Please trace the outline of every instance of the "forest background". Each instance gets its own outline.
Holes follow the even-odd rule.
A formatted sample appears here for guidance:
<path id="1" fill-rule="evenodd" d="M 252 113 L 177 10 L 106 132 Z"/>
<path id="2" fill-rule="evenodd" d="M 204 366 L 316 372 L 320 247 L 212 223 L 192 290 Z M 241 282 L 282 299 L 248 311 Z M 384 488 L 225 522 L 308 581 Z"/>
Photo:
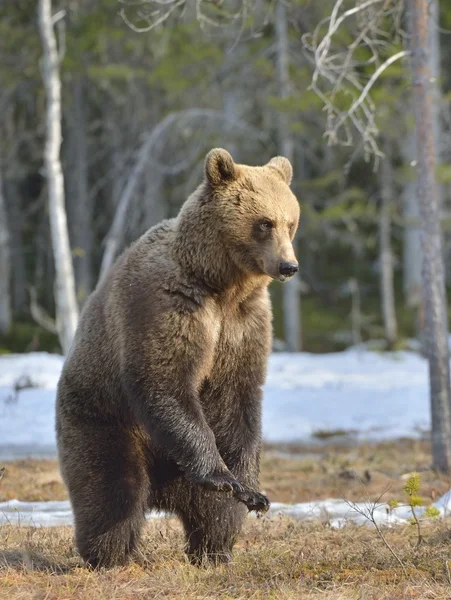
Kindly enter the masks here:
<path id="1" fill-rule="evenodd" d="M 53 3 L 55 30 L 61 57 L 62 107 L 62 158 L 66 208 L 77 301 L 80 309 L 103 271 L 123 248 L 161 219 L 173 216 L 201 180 L 204 155 L 213 146 L 227 147 L 237 162 L 262 164 L 277 154 L 288 154 L 294 166 L 293 188 L 303 208 L 297 244 L 301 278 L 285 288 L 276 283 L 271 286 L 274 309 L 275 349 L 332 352 L 366 340 L 381 348 L 401 348 L 422 336 L 420 219 L 415 184 L 415 139 L 410 58 L 402 57 L 382 72 L 370 90 L 375 109 L 374 127 L 375 150 L 351 123 L 350 138 L 342 136 L 337 145 L 327 134 L 329 116 L 319 89 L 311 86 L 316 64 L 315 45 L 327 28 L 334 3 L 297 0 L 283 3 L 260 1 L 246 13 L 246 1 L 235 11 L 221 12 L 221 2 L 204 3 L 208 10 L 197 11 L 198 3 L 171 2 L 171 14 L 161 12 L 161 3 L 151 1 L 144 16 L 139 7 L 107 1 L 67 0 Z M 0 352 L 61 351 L 55 326 L 55 267 L 51 239 L 44 160 L 46 129 L 46 98 L 42 75 L 42 48 L 34 0 L 0 3 L 0 330 Z M 430 66 L 434 79 L 434 125 L 447 287 L 451 284 L 451 144 L 451 73 L 446 67 L 451 57 L 451 4 L 430 2 Z M 370 22 L 369 43 L 357 45 L 350 66 L 364 85 L 379 64 L 409 44 L 409 23 L 402 2 L 376 2 L 343 22 L 332 40 L 338 57 L 350 50 L 363 23 Z M 344 85 L 334 96 L 334 105 L 345 114 L 354 98 Z M 363 3 L 344 2 L 341 10 Z"/>

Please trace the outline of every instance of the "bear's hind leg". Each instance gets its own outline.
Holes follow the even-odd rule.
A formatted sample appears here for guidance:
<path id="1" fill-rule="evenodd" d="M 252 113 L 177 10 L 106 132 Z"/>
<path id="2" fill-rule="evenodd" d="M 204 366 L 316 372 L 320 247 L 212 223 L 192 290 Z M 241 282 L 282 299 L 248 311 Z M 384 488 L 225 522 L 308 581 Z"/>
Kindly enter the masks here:
<path id="1" fill-rule="evenodd" d="M 228 495 L 218 492 L 207 491 L 193 486 L 190 491 L 190 500 L 178 512 L 183 521 L 186 537 L 186 552 L 191 562 L 198 565 L 208 561 L 217 564 L 231 561 L 233 547 L 239 534 L 248 511 L 244 505 Z"/>
<path id="2" fill-rule="evenodd" d="M 111 567 L 125 564 L 139 542 L 148 492 L 148 481 L 143 456 L 133 435 L 126 431 L 107 426 L 88 427 L 84 426 L 59 435 L 59 451 L 63 476 L 69 491 L 74 513 L 76 545 L 83 559 L 92 567 Z"/>

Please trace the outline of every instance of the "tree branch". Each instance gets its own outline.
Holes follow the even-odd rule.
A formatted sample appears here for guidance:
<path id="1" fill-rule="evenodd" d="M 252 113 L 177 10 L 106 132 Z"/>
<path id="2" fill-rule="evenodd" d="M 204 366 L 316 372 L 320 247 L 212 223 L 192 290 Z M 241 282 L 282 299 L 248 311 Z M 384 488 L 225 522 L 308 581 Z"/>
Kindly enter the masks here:
<path id="1" fill-rule="evenodd" d="M 356 6 L 340 13 L 345 0 L 337 0 L 329 17 L 321 21 L 311 34 L 304 35 L 302 39 L 305 48 L 313 58 L 314 68 L 310 89 L 316 93 L 324 103 L 327 115 L 327 126 L 325 134 L 329 144 L 353 145 L 353 132 L 354 128 L 362 138 L 365 160 L 374 155 L 376 168 L 379 158 L 383 156 L 377 142 L 376 108 L 370 94 L 371 90 L 385 70 L 399 59 L 410 54 L 407 50 L 397 52 L 381 62 L 381 52 L 388 44 L 391 33 L 383 30 L 379 23 L 388 16 L 392 18 L 394 31 L 398 32 L 399 26 L 398 14 L 402 3 L 395 3 L 391 0 L 368 0 L 359 2 Z M 349 27 L 356 39 L 343 50 L 338 40 L 335 44 L 333 37 L 345 20 L 352 18 L 356 19 L 354 31 Z M 335 103 L 339 93 L 350 96 L 351 100 L 348 108 L 344 110 Z M 355 58 L 358 50 L 371 54 L 368 58 L 361 59 Z M 362 79 L 372 69 L 365 86 Z M 327 32 L 322 34 L 325 25 L 327 25 Z"/>

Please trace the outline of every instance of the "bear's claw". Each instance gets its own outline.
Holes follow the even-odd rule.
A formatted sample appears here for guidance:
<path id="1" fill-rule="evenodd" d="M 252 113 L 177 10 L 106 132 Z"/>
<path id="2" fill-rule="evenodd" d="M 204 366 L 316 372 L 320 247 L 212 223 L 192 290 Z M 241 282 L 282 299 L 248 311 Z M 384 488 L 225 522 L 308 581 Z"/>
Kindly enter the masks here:
<path id="1" fill-rule="evenodd" d="M 270 502 L 268 498 L 264 495 L 259 492 L 256 492 L 248 490 L 244 490 L 243 492 L 239 492 L 234 494 L 235 498 L 240 501 L 244 503 L 247 507 L 249 511 L 254 511 L 258 512 L 265 513 L 269 510 L 270 506 Z"/>

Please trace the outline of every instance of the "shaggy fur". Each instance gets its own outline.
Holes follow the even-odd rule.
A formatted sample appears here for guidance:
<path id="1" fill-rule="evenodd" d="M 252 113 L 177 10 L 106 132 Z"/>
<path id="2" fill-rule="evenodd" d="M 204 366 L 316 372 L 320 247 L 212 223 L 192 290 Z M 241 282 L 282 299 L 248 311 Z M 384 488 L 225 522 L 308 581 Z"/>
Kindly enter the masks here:
<path id="1" fill-rule="evenodd" d="M 227 151 L 216 149 L 207 156 L 204 183 L 187 199 L 177 218 L 163 222 L 148 231 L 121 256 L 87 302 L 59 382 L 57 402 L 57 435 L 60 464 L 74 510 L 77 546 L 83 558 L 93 567 L 124 564 L 139 541 L 145 511 L 154 508 L 176 513 L 184 523 L 188 554 L 195 563 L 207 557 L 214 561 L 228 560 L 247 510 L 266 510 L 270 503 L 258 490 L 261 419 L 261 392 L 271 340 L 271 314 L 267 287 L 271 278 L 286 279 L 279 272 L 280 262 L 295 261 L 292 244 L 299 217 L 299 206 L 289 187 L 292 165 L 279 156 L 263 167 L 236 165 Z"/>

